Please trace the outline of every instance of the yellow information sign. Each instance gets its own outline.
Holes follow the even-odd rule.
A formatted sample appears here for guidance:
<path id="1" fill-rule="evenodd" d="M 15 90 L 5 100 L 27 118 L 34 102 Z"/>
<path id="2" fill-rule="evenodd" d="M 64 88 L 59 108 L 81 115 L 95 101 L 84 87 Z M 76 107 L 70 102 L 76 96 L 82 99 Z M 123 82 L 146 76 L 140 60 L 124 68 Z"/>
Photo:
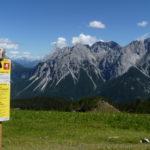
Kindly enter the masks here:
<path id="1" fill-rule="evenodd" d="M 4 60 L 0 60 L 0 122 L 4 121 L 9 120 L 10 116 L 10 81 L 11 65 L 11 61 L 7 59 L 2 59 Z"/>

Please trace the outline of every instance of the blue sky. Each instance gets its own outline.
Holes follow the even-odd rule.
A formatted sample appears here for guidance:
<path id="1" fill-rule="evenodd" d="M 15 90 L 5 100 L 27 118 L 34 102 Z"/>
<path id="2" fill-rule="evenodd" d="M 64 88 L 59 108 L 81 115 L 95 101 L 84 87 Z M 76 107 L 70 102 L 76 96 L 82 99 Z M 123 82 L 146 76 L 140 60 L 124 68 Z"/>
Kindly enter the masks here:
<path id="1" fill-rule="evenodd" d="M 149 37 L 150 29 L 150 0 L 0 0 L 0 46 L 6 48 L 8 54 L 16 56 L 20 55 L 33 56 L 43 56 L 50 52 L 53 48 L 57 47 L 61 47 L 78 43 L 87 43 L 91 44 L 96 41 L 99 40 L 109 41 L 112 40 L 117 42 L 121 45 L 125 45 L 134 40 L 140 37 Z"/>

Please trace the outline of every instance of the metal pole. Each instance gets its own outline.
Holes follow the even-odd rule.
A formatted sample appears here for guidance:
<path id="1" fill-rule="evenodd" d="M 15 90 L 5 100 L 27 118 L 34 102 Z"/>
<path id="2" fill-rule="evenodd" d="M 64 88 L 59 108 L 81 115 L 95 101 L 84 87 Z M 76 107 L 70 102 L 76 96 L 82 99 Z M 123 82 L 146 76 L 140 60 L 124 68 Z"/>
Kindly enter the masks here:
<path id="1" fill-rule="evenodd" d="M 0 122 L 0 150 L 2 150 L 2 122 Z"/>

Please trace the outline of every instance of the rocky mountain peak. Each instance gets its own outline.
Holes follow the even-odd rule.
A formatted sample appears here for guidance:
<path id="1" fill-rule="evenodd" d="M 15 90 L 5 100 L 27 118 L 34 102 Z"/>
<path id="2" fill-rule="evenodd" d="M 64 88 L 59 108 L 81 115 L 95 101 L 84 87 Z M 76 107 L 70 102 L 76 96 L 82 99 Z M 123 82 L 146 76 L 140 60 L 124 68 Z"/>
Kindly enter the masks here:
<path id="1" fill-rule="evenodd" d="M 123 47 L 116 43 L 112 41 L 108 42 L 97 42 L 91 46 L 79 44 L 70 47 L 66 47 L 57 49 L 51 53 L 46 56 L 41 63 L 40 63 L 31 71 L 32 73 L 28 79 L 26 79 L 28 83 L 21 93 L 25 93 L 25 91 L 29 91 L 31 95 L 39 93 L 43 94 L 45 93 L 49 95 L 55 95 L 57 92 L 61 95 L 69 95 L 75 97 L 79 97 L 92 95 L 97 93 L 101 94 L 101 88 L 105 81 L 109 81 L 115 78 L 122 76 L 127 73 L 130 68 L 133 67 L 137 69 L 141 73 L 145 76 L 149 78 L 150 72 L 150 68 L 149 44 L 150 39 L 148 39 L 143 42 L 141 41 L 134 41 L 127 45 Z M 65 93 L 69 90 L 69 94 Z"/>
<path id="2" fill-rule="evenodd" d="M 145 40 L 144 41 L 145 47 L 150 53 L 150 38 L 149 38 Z"/>
<path id="3" fill-rule="evenodd" d="M 105 42 L 100 41 L 98 42 L 97 42 L 91 46 L 91 49 L 95 52 L 103 50 L 109 51 L 107 50 L 120 50 L 121 48 L 121 46 L 117 43 L 113 41 Z"/>

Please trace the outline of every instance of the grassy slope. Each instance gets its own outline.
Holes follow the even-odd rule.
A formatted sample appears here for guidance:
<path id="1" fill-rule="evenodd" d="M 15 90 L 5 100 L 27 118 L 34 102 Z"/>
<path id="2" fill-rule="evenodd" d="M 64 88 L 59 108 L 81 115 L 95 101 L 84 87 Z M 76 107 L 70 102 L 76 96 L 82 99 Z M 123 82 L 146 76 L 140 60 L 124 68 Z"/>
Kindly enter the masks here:
<path id="1" fill-rule="evenodd" d="M 122 114 L 124 113 L 111 114 L 89 113 L 54 112 L 50 111 L 24 111 L 12 111 L 11 121 L 5 122 L 3 124 L 3 130 L 4 150 L 66 150 L 103 150 L 107 149 L 112 150 L 150 150 L 150 144 L 140 144 L 139 140 L 146 137 L 150 139 L 150 115 Z"/>

